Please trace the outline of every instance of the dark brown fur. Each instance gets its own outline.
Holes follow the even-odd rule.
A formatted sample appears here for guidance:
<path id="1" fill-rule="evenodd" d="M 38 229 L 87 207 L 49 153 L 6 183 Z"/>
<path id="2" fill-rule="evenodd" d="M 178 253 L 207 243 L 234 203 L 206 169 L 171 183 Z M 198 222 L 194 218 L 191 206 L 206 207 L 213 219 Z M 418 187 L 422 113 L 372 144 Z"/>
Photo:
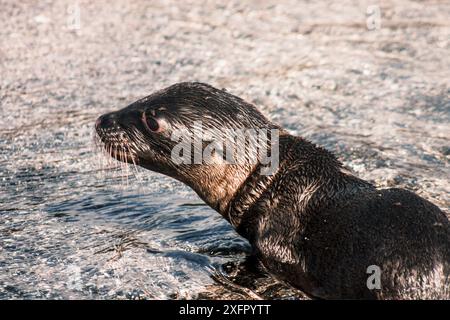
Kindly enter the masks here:
<path id="1" fill-rule="evenodd" d="M 181 83 L 160 91 L 117 112 L 102 116 L 95 126 L 100 137 L 116 159 L 129 162 L 134 161 L 145 168 L 168 175 L 187 184 L 236 228 L 238 233 L 249 240 L 256 255 L 268 271 L 276 277 L 302 290 L 313 297 L 332 299 L 338 298 L 361 299 L 450 299 L 450 222 L 438 207 L 409 191 L 398 189 L 378 190 L 372 185 L 346 172 L 331 153 L 303 139 L 280 131 L 280 164 L 274 176 L 263 176 L 259 174 L 260 165 L 249 163 L 238 165 L 175 165 L 170 158 L 170 151 L 174 144 L 167 135 L 175 128 L 192 129 L 192 122 L 200 120 L 209 127 L 258 128 L 278 128 L 257 111 L 255 107 L 228 93 L 200 83 Z M 142 113 L 152 113 L 157 121 L 165 121 L 165 131 L 157 133 L 148 131 L 142 123 Z M 369 289 L 367 268 L 374 265 L 381 269 L 381 289 Z"/>

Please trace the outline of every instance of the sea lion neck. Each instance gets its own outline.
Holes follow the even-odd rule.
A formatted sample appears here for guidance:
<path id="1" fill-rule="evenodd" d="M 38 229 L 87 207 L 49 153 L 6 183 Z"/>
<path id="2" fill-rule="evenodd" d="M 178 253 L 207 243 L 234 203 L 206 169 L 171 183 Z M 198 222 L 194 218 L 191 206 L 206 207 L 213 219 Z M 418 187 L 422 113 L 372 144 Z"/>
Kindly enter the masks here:
<path id="1" fill-rule="evenodd" d="M 226 220 L 230 222 L 230 208 L 234 208 L 235 204 L 240 201 L 250 205 L 255 198 L 248 195 L 254 195 L 256 192 L 246 192 L 243 190 L 261 188 L 261 192 L 270 185 L 269 181 L 276 175 L 281 160 L 280 158 L 278 164 L 274 169 L 273 174 L 267 175 L 265 169 L 273 165 L 264 164 L 258 159 L 254 159 L 244 164 L 226 164 L 222 165 L 218 164 L 210 166 L 204 164 L 200 165 L 191 165 L 179 167 L 180 176 L 174 177 L 192 188 L 204 202 L 221 214 Z M 281 155 L 287 154 L 288 150 L 297 139 L 283 130 L 279 130 L 279 135 L 277 139 L 276 152 Z M 275 149 L 270 147 L 272 153 Z"/>
<path id="2" fill-rule="evenodd" d="M 173 177 L 191 187 L 203 201 L 222 215 L 228 221 L 228 208 L 231 201 L 233 200 L 240 189 L 252 175 L 256 181 L 277 168 L 279 161 L 279 141 L 280 137 L 288 133 L 269 122 L 263 130 L 269 130 L 270 138 L 266 137 L 260 138 L 257 136 L 252 136 L 257 140 L 250 140 L 253 138 L 246 137 L 241 141 L 228 137 L 232 147 L 225 141 L 222 153 L 216 158 L 214 155 L 209 161 L 198 164 L 192 163 L 179 165 L 174 172 Z M 228 151 L 231 151 L 232 157 L 228 158 Z M 240 156 L 236 154 L 240 152 Z"/>
<path id="3" fill-rule="evenodd" d="M 290 135 L 283 131 L 279 138 L 279 151 L 280 155 L 278 168 L 272 175 L 262 175 L 260 171 L 261 167 L 260 163 L 254 167 L 252 171 L 247 176 L 228 203 L 222 215 L 228 221 L 236 228 L 237 232 L 248 239 L 252 232 L 249 228 L 251 228 L 251 221 L 255 218 L 251 215 L 256 214 L 250 209 L 256 204 L 264 192 L 269 188 L 285 166 L 285 161 L 291 148 L 302 139 Z"/>
<path id="4" fill-rule="evenodd" d="M 258 164 L 253 165 L 228 165 L 220 168 L 216 167 L 208 172 L 208 168 L 204 165 L 189 169 L 188 176 L 184 175 L 180 180 L 192 188 L 203 201 L 218 212 L 228 220 L 226 214 L 227 209 L 230 202 L 234 197 L 240 187 Z"/>

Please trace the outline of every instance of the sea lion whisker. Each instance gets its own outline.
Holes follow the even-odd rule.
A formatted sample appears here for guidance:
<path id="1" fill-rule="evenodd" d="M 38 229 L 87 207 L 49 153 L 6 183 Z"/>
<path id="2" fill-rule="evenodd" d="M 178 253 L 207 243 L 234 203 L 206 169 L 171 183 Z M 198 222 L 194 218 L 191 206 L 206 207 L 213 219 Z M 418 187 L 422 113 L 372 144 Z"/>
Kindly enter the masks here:
<path id="1" fill-rule="evenodd" d="M 127 141 L 130 152 L 130 157 L 133 165 L 134 175 L 139 182 L 141 180 L 140 177 L 137 166 L 138 161 L 138 157 L 137 159 L 134 154 L 137 153 L 135 150 L 139 150 L 135 142 L 136 136 L 136 129 L 133 127 L 131 130 L 129 141 L 128 142 Z"/>

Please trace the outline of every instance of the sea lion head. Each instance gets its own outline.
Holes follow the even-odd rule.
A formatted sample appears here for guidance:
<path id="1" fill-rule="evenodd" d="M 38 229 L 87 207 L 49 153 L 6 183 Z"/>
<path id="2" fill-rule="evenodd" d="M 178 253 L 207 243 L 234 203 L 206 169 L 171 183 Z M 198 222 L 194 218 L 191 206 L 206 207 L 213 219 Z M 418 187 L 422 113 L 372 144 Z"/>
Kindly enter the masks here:
<path id="1" fill-rule="evenodd" d="M 136 164 L 147 169 L 170 176 L 189 185 L 208 203 L 212 206 L 217 206 L 217 199 L 235 191 L 237 187 L 248 175 L 257 163 L 257 159 L 250 159 L 246 162 L 237 164 L 229 164 L 221 158 L 208 163 L 200 162 L 182 163 L 173 157 L 173 151 L 179 143 L 179 139 L 173 139 L 177 135 L 194 135 L 199 125 L 211 134 L 209 140 L 230 140 L 227 135 L 228 129 L 239 130 L 245 130 L 250 128 L 267 129 L 279 128 L 266 119 L 254 106 L 227 92 L 202 83 L 179 83 L 157 92 L 137 101 L 118 111 L 102 115 L 96 120 L 95 128 L 105 150 L 116 160 Z M 205 140 L 199 147 L 205 149 Z"/>

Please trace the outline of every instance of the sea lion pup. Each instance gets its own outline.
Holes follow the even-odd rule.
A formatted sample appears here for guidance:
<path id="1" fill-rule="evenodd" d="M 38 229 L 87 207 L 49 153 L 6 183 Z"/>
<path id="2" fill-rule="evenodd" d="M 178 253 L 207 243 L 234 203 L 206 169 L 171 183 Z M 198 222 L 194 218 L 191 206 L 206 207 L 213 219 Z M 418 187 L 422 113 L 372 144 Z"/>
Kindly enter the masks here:
<path id="1" fill-rule="evenodd" d="M 96 130 L 105 147 L 116 160 L 137 164 L 143 167 L 172 177 L 190 186 L 207 203 L 232 224 L 238 233 L 249 241 L 257 257 L 270 274 L 316 298 L 335 299 L 450 299 L 450 223 L 446 216 L 438 207 L 409 191 L 400 189 L 377 189 L 371 184 L 348 173 L 331 153 L 302 138 L 291 135 L 266 119 L 254 106 L 231 94 L 202 83 L 178 83 L 138 101 L 121 110 L 101 116 L 96 123 Z M 260 155 L 250 156 L 246 148 L 236 148 L 245 155 L 240 163 L 231 163 L 220 157 L 212 157 L 212 161 L 182 162 L 174 158 L 174 152 L 180 141 L 172 136 L 176 130 L 192 134 L 199 121 L 206 129 L 215 129 L 216 138 L 233 141 L 224 128 L 242 129 L 255 128 L 279 131 L 277 141 L 270 136 L 266 141 L 266 147 L 278 143 L 278 165 L 271 174 L 261 174 L 262 164 Z M 206 147 L 203 140 L 200 146 L 203 152 Z"/>

